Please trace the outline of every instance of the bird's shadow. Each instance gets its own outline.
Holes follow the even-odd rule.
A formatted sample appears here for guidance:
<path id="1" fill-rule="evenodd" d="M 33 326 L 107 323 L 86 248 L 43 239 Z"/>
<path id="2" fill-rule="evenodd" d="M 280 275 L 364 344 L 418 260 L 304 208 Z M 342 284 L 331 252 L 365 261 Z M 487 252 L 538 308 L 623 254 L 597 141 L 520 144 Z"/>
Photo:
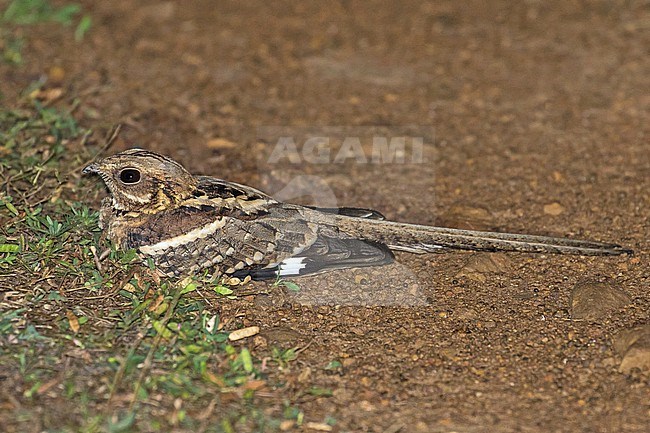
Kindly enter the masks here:
<path id="1" fill-rule="evenodd" d="M 429 285 L 424 284 L 409 267 L 397 262 L 384 266 L 347 269 L 287 280 L 292 284 L 285 285 L 285 295 L 290 301 L 303 305 L 375 306 L 419 306 L 429 304 L 423 289 Z"/>

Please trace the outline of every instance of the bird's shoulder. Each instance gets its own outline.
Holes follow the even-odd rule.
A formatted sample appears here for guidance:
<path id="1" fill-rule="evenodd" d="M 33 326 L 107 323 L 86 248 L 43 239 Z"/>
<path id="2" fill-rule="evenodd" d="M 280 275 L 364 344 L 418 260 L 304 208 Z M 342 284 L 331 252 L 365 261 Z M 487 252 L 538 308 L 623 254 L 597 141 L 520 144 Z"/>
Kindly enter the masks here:
<path id="1" fill-rule="evenodd" d="M 197 187 L 194 193 L 194 197 L 201 197 L 210 199 L 221 200 L 236 198 L 251 200 L 262 200 L 275 201 L 270 196 L 259 190 L 249 186 L 212 177 L 206 176 L 195 176 L 198 181 Z"/>
<path id="2" fill-rule="evenodd" d="M 197 187 L 189 197 L 179 203 L 176 212 L 185 213 L 189 215 L 206 214 L 217 216 L 224 216 L 247 220 L 257 218 L 268 214 L 270 209 L 283 205 L 268 195 L 252 187 L 207 176 L 197 176 L 198 183 Z"/>

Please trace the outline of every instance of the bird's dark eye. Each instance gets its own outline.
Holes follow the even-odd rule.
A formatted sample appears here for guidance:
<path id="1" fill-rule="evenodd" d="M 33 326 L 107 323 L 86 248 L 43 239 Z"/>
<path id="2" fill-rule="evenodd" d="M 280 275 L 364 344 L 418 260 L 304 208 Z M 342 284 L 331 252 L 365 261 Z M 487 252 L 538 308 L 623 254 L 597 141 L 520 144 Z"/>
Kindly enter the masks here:
<path id="1" fill-rule="evenodd" d="M 141 175 L 139 170 L 132 168 L 126 168 L 121 171 L 119 176 L 121 181 L 126 184 L 134 184 L 139 182 L 141 178 Z"/>

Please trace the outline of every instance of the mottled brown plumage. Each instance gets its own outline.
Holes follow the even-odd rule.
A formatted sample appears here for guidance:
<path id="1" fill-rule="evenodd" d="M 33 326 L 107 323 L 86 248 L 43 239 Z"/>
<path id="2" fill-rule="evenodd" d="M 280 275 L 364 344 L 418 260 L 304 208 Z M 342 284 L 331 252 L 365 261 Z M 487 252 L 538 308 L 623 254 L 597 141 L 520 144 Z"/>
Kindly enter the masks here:
<path id="1" fill-rule="evenodd" d="M 162 155 L 139 149 L 132 149 L 103 159 L 87 166 L 82 172 L 100 174 L 112 195 L 103 201 L 100 222 L 110 239 L 123 249 L 135 248 L 143 258 L 151 257 L 158 269 L 170 277 L 206 271 L 214 275 L 245 276 L 262 279 L 290 275 L 304 275 L 333 269 L 387 264 L 393 260 L 391 249 L 419 253 L 454 249 L 595 255 L 617 255 L 631 252 L 617 245 L 561 238 L 450 229 L 386 221 L 375 211 L 354 208 L 320 209 L 279 202 L 254 188 L 210 177 L 192 175 L 176 162 Z"/>

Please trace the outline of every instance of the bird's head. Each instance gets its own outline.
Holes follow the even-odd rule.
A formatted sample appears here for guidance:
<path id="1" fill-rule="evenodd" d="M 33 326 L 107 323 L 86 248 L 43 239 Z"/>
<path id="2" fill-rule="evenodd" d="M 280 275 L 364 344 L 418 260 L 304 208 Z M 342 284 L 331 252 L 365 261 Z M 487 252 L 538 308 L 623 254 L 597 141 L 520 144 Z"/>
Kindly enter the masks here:
<path id="1" fill-rule="evenodd" d="M 197 185 L 196 179 L 178 163 L 162 155 L 141 149 L 131 149 L 97 161 L 85 167 L 82 172 L 86 174 L 97 174 L 102 178 L 111 193 L 114 207 L 122 211 L 136 211 L 152 213 L 173 207 L 183 200 L 191 196 Z"/>

